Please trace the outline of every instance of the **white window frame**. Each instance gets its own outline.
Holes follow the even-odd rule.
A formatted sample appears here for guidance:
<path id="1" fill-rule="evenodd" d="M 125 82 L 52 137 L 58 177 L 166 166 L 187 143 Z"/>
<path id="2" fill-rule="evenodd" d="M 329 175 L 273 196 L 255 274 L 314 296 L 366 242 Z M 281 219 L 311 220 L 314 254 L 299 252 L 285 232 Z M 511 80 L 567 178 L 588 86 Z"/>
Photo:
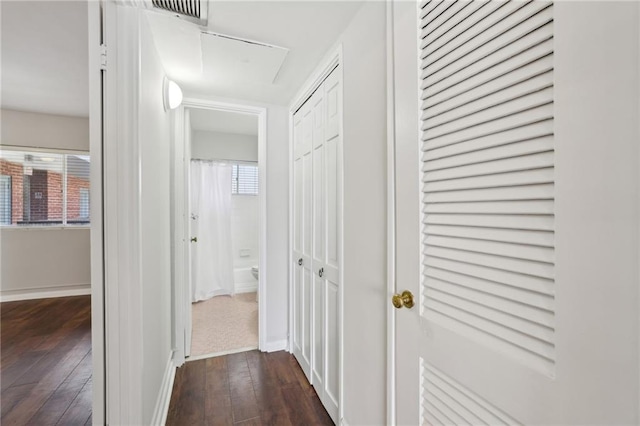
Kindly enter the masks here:
<path id="1" fill-rule="evenodd" d="M 0 224 L 0 229 L 5 230 L 46 230 L 89 229 L 92 223 L 82 224 L 67 224 L 67 159 L 66 155 L 75 155 L 90 156 L 90 151 L 72 150 L 38 147 L 30 147 L 14 145 L 1 145 L 0 151 L 15 151 L 39 153 L 47 153 L 59 155 L 63 155 L 63 178 L 62 176 L 63 195 L 62 224 L 50 225 L 4 225 Z"/>

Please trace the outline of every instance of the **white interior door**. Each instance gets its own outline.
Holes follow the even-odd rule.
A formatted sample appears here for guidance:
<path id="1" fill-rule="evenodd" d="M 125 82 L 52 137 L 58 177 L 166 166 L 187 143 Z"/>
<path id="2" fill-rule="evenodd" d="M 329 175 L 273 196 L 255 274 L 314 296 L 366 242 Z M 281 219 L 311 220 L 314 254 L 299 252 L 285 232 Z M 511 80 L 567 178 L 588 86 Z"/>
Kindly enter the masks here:
<path id="1" fill-rule="evenodd" d="M 311 254 L 312 248 L 312 136 L 311 109 L 306 103 L 294 116 L 294 227 L 294 260 L 296 266 L 294 276 L 293 294 L 294 306 L 293 337 L 293 353 L 311 382 L 311 304 L 312 258 Z"/>
<path id="2" fill-rule="evenodd" d="M 396 292 L 412 291 L 416 306 L 397 310 L 395 332 L 396 418 L 397 424 L 634 424 L 638 422 L 638 123 L 638 4 L 623 3 L 471 2 L 425 1 L 420 4 L 394 2 L 395 192 Z"/>
<path id="3" fill-rule="evenodd" d="M 312 382 L 316 389 L 323 389 L 324 385 L 325 361 L 325 282 L 324 275 L 325 245 L 326 241 L 325 234 L 325 222 L 326 218 L 325 203 L 325 152 L 324 127 L 325 123 L 324 112 L 324 95 L 323 86 L 312 95 L 308 102 L 310 109 L 310 116 L 312 130 L 313 192 L 313 232 L 312 241 L 313 249 L 312 270 L 313 274 L 312 291 L 312 314 L 311 318 L 313 342 L 312 373 Z"/>
<path id="4" fill-rule="evenodd" d="M 322 251 L 322 260 L 321 267 L 322 273 L 324 312 L 323 319 L 324 343 L 324 379 L 322 385 L 322 390 L 318 392 L 321 400 L 334 421 L 338 422 L 340 394 L 340 332 L 341 312 L 340 308 L 341 264 L 341 212 L 340 157 L 342 138 L 341 131 L 342 109 L 342 92 L 340 68 L 336 68 L 326 79 L 322 89 L 324 99 L 322 115 L 324 123 L 322 135 L 323 145 L 323 167 L 322 186 L 324 193 L 323 202 Z"/>

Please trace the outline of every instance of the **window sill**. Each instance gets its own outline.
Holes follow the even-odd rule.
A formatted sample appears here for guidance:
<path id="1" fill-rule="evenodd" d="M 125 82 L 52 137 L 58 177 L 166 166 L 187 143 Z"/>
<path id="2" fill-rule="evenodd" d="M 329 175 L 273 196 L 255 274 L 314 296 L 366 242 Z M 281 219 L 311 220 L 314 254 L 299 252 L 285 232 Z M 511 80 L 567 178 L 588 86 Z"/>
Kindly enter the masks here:
<path id="1" fill-rule="evenodd" d="M 42 225 L 28 226 L 14 226 L 2 225 L 0 228 L 1 231 L 9 230 L 24 231 L 45 230 L 49 231 L 60 230 L 87 230 L 91 229 L 91 225 L 83 225 L 63 226 L 59 225 L 51 226 Z"/>

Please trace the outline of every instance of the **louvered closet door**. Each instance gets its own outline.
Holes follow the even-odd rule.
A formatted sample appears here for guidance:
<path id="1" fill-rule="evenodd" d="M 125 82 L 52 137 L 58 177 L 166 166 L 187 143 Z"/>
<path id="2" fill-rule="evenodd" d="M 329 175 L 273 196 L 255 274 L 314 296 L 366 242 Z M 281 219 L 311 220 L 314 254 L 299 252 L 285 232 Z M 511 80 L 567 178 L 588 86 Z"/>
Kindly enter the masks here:
<path id="1" fill-rule="evenodd" d="M 557 263 L 557 238 L 568 230 L 557 226 L 556 180 L 559 166 L 568 177 L 572 162 L 557 163 L 556 148 L 569 150 L 568 139 L 557 140 L 556 92 L 555 5 L 549 2 L 474 2 L 430 0 L 418 5 L 398 2 L 394 5 L 396 117 L 396 291 L 412 290 L 416 306 L 396 310 L 396 409 L 398 424 L 553 424 L 590 423 L 597 418 L 616 418 L 623 409 L 600 385 L 583 380 L 591 374 L 607 378 L 607 362 L 585 362 L 579 354 L 589 352 L 589 360 L 608 358 L 599 341 L 586 338 L 580 321 L 600 309 L 595 298 L 588 299 L 594 304 L 571 303 L 571 299 L 586 301 L 571 278 L 580 267 L 565 268 L 560 275 Z M 565 240 L 564 250 L 580 251 L 580 233 Z M 621 353 L 637 351 L 637 338 L 614 348 Z M 637 382 L 637 365 L 628 370 Z M 565 129 L 580 122 L 578 117 L 574 123 L 562 122 Z M 561 306 L 557 297 L 561 288 L 564 292 Z M 618 316 L 613 308 L 607 317 Z M 597 291 L 595 285 L 583 291 Z"/>
<path id="2" fill-rule="evenodd" d="M 293 311 L 294 319 L 292 326 L 292 343 L 294 355 L 300 364 L 307 377 L 311 379 L 312 340 L 311 318 L 312 282 L 313 278 L 312 265 L 312 220 L 313 216 L 312 205 L 312 110 L 306 103 L 294 116 L 294 150 L 293 179 L 294 192 L 293 196 L 294 218 L 293 259 L 294 264 L 293 303 L 294 307 Z"/>

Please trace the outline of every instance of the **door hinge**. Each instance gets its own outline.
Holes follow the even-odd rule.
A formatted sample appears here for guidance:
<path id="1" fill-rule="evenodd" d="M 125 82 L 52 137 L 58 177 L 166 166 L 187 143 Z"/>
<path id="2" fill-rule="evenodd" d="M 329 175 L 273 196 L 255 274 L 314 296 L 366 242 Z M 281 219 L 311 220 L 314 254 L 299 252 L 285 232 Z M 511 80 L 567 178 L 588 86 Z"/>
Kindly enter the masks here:
<path id="1" fill-rule="evenodd" d="M 100 47 L 101 70 L 106 70 L 107 68 L 107 47 L 105 44 L 101 44 Z"/>

